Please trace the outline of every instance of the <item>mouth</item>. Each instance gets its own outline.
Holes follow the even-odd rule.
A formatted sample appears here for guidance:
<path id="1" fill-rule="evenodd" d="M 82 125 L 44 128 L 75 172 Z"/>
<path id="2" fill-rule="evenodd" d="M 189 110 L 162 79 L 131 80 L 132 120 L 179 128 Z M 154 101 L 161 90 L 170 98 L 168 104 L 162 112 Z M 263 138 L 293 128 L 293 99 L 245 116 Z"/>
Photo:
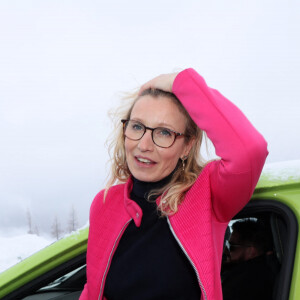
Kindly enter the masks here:
<path id="1" fill-rule="evenodd" d="M 142 164 L 149 165 L 153 165 L 157 163 L 147 158 L 141 157 L 136 156 L 135 158 L 137 162 Z"/>

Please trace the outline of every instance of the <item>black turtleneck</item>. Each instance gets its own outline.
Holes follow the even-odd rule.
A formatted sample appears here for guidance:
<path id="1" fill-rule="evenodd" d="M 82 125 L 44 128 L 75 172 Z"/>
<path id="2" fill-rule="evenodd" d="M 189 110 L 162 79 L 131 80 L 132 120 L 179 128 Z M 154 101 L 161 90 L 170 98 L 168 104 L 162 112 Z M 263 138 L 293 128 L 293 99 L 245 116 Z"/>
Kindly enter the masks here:
<path id="1" fill-rule="evenodd" d="M 133 188 L 129 197 L 133 200 L 141 207 L 143 214 L 140 227 L 136 227 L 135 223 L 131 221 L 125 231 L 114 255 L 111 264 L 106 280 L 104 294 L 108 300 L 122 300 L 126 299 L 130 300 L 153 299 L 158 300 L 162 299 L 183 300 L 199 300 L 201 294 L 195 271 L 177 243 L 170 230 L 167 221 L 165 217 L 160 217 L 155 201 L 147 201 L 147 196 L 152 190 L 160 188 L 166 185 L 170 180 L 173 174 L 170 175 L 158 182 L 143 182 L 133 178 Z"/>

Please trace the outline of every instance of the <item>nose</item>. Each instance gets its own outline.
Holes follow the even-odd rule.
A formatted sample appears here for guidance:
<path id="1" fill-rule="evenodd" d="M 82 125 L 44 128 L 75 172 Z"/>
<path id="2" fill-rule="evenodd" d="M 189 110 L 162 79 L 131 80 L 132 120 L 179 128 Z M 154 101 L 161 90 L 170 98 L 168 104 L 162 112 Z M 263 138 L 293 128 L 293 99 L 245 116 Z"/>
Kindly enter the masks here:
<path id="1" fill-rule="evenodd" d="M 138 149 L 142 152 L 151 151 L 153 151 L 154 147 L 154 144 L 152 138 L 152 134 L 151 130 L 146 130 L 146 131 L 143 136 L 139 141 L 138 145 Z"/>

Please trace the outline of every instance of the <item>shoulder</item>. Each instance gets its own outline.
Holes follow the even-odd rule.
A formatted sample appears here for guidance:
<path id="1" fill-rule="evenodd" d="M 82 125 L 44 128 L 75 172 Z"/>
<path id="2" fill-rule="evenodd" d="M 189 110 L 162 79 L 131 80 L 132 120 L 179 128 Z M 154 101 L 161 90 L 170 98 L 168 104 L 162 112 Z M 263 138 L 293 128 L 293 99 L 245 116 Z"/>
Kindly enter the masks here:
<path id="1" fill-rule="evenodd" d="M 90 210 L 90 218 L 92 218 L 94 214 L 95 214 L 101 210 L 103 206 L 103 202 L 105 190 L 104 189 L 97 193 L 97 194 L 94 198 L 91 205 Z"/>
<path id="2" fill-rule="evenodd" d="M 219 164 L 220 164 L 220 160 L 211 160 L 206 163 L 202 169 L 194 183 L 190 188 L 188 194 L 192 194 L 195 192 L 199 193 L 199 190 L 204 191 L 205 191 L 210 194 L 211 192 L 211 174 L 217 169 Z"/>
<path id="3" fill-rule="evenodd" d="M 195 182 L 196 185 L 199 182 L 203 182 L 203 180 L 207 180 L 209 181 L 210 174 L 211 172 L 218 164 L 220 160 L 211 160 L 206 163 L 199 174 Z"/>
<path id="4" fill-rule="evenodd" d="M 124 190 L 126 183 L 122 183 L 124 184 L 119 184 L 111 187 L 106 191 L 105 189 L 101 190 L 95 197 L 91 205 L 90 212 L 90 216 L 94 213 L 98 213 L 103 208 L 108 205 L 108 204 L 111 200 L 116 198 L 116 196 L 120 197 L 124 194 Z"/>
<path id="5" fill-rule="evenodd" d="M 116 195 L 123 193 L 125 188 L 126 187 L 128 183 L 126 182 L 127 183 L 122 183 L 112 186 L 108 189 L 106 197 L 108 198 L 108 199 Z M 105 197 L 105 202 L 106 200 L 106 199 Z"/>
<path id="6" fill-rule="evenodd" d="M 208 161 L 202 169 L 195 181 L 186 193 L 184 202 L 186 203 L 190 203 L 194 205 L 198 204 L 202 201 L 196 201 L 192 200 L 196 197 L 197 198 L 205 199 L 208 197 L 210 197 L 211 191 L 210 192 L 211 187 L 210 176 L 211 170 L 217 162 L 218 161 Z"/>

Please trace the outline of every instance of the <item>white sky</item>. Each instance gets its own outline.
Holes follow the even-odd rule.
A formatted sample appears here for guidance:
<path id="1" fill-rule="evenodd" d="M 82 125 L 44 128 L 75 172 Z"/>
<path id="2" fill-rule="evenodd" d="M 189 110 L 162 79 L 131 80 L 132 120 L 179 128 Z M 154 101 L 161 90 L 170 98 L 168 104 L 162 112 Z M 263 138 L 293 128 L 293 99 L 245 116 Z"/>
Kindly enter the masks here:
<path id="1" fill-rule="evenodd" d="M 299 131 L 300 91 L 299 77 L 300 69 L 300 1 L 274 1 L 262 0 L 242 1 L 169 1 L 122 1 L 68 0 L 20 1 L 2 0 L 0 6 L 0 232 L 13 227 L 26 226 L 26 210 L 31 209 L 33 222 L 43 230 L 49 231 L 56 213 L 64 227 L 73 204 L 76 209 L 81 225 L 86 223 L 90 204 L 95 194 L 103 187 L 107 173 L 106 164 L 108 157 L 104 144 L 112 128 L 106 112 L 117 106 L 119 94 L 131 90 L 156 75 L 192 66 L 205 77 L 209 85 L 216 88 L 243 110 L 248 117 L 269 142 L 269 162 L 298 159 L 300 151 Z"/>

